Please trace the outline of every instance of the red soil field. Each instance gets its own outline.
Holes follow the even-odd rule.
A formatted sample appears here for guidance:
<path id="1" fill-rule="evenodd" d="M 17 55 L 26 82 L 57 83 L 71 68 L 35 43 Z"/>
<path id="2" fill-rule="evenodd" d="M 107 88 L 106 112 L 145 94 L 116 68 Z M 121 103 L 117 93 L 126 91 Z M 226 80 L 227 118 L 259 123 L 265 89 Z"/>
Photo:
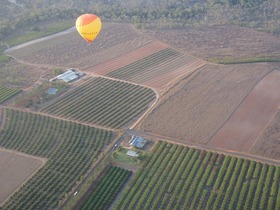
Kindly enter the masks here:
<path id="1" fill-rule="evenodd" d="M 258 138 L 259 135 L 261 135 L 266 126 L 274 116 L 277 111 L 280 104 L 280 96 L 279 92 L 280 88 L 280 71 L 273 71 L 263 78 L 249 94 L 235 111 L 229 119 L 218 131 L 209 142 L 210 145 L 221 148 L 232 150 L 236 150 L 244 152 L 247 152 L 251 149 Z"/>
<path id="2" fill-rule="evenodd" d="M 166 45 L 156 41 L 147 44 L 131 52 L 127 53 L 123 55 L 110 60 L 102 63 L 95 66 L 89 70 L 85 71 L 90 74 L 92 73 L 94 74 L 105 75 L 117 69 L 132 63 L 143 58 L 148 56 L 161 50 L 168 47 Z"/>

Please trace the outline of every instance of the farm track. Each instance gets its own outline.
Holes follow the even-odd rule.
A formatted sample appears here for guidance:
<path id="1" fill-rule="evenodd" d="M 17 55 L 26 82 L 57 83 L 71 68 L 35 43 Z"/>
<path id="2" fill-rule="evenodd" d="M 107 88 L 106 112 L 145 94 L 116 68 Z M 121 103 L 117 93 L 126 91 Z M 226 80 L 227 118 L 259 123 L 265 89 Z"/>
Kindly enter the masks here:
<path id="1" fill-rule="evenodd" d="M 144 131 L 131 129 L 127 131 L 128 134 L 133 135 L 137 135 L 142 136 L 148 139 L 152 139 L 158 141 L 162 141 L 167 142 L 173 144 L 177 144 L 201 150 L 205 150 L 215 152 L 226 155 L 247 159 L 254 161 L 258 161 L 263 163 L 265 164 L 276 165 L 280 166 L 280 160 L 269 158 L 248 153 L 244 152 L 242 152 L 220 148 L 205 144 L 201 144 L 189 141 L 177 139 L 162 135 Z"/>

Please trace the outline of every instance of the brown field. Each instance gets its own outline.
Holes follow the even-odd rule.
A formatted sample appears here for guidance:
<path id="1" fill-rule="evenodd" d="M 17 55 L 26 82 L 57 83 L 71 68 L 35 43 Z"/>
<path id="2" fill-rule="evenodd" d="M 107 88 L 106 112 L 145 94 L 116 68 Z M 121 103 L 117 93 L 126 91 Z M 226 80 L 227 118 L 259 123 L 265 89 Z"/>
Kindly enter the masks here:
<path id="1" fill-rule="evenodd" d="M 74 28 L 62 36 L 58 36 L 48 39 L 13 50 L 8 51 L 7 53 L 19 59 L 32 63 L 62 67 L 64 68 L 69 67 L 76 67 L 80 69 L 88 69 L 95 65 L 118 56 L 126 53 L 141 46 L 150 41 L 151 40 L 137 31 L 131 25 L 125 24 L 116 24 L 104 23 L 101 31 L 98 37 L 90 44 L 83 40 Z"/>
<path id="2" fill-rule="evenodd" d="M 270 121 L 273 117 L 277 111 L 280 104 L 280 97 L 279 93 L 280 87 L 280 71 L 274 71 L 270 73 L 256 85 L 256 86 L 244 100 L 228 120 L 209 142 L 210 145 L 215 147 L 244 152 L 248 152 L 256 141 L 258 137 L 262 132 L 265 127 Z"/>
<path id="3" fill-rule="evenodd" d="M 252 148 L 251 147 L 250 153 L 251 153 L 263 156 L 274 159 L 280 159 L 280 146 L 279 142 L 280 138 L 280 110 L 278 110 L 275 115 L 270 122 L 265 128 L 264 130 L 258 138 L 256 142 Z"/>
<path id="4" fill-rule="evenodd" d="M 91 73 L 101 75 L 105 75 L 113 71 L 126 65 L 128 65 L 136 61 L 148 56 L 161 50 L 167 48 L 167 46 L 159 42 L 151 42 L 139 48 L 120 56 L 110 60 L 106 62 L 104 62 L 91 68 L 86 70 L 86 72 L 90 74 Z"/>
<path id="5" fill-rule="evenodd" d="M 184 79 L 173 88 L 161 99 L 159 104 L 155 108 L 142 122 L 138 127 L 141 130 L 169 137 L 176 138 L 181 141 L 183 140 L 206 144 L 215 133 L 226 121 L 249 93 L 264 76 L 275 68 L 273 65 L 265 64 L 242 64 L 238 65 L 208 65 L 198 70 L 191 76 Z"/>
<path id="6" fill-rule="evenodd" d="M 222 25 L 220 26 L 214 26 L 190 27 L 183 30 L 177 30 L 173 29 L 167 30 L 145 30 L 144 33 L 175 48 L 188 52 L 197 57 L 206 59 L 213 58 L 246 58 L 266 55 L 278 58 L 280 58 L 280 38 L 264 32 L 259 32 L 252 29 L 231 25 Z"/>
<path id="7" fill-rule="evenodd" d="M 36 157 L 17 152 L 4 149 L 0 148 L 0 170 L 1 168 L 0 175 L 0 206 L 2 206 L 7 199 L 23 184 L 28 180 L 28 178 L 38 171 L 45 163 L 46 159 Z"/>
<path id="8" fill-rule="evenodd" d="M 163 72 L 165 71 L 159 71 L 159 72 L 156 77 L 151 77 L 146 81 L 142 83 L 147 86 L 148 86 L 163 92 L 167 90 L 173 86 L 176 81 L 180 79 L 182 77 L 184 77 L 192 73 L 206 64 L 203 60 L 197 59 L 196 58 L 194 59 L 182 66 L 175 68 L 171 71 Z M 145 75 L 141 76 L 144 77 Z M 169 68 L 169 66 L 166 67 Z"/>

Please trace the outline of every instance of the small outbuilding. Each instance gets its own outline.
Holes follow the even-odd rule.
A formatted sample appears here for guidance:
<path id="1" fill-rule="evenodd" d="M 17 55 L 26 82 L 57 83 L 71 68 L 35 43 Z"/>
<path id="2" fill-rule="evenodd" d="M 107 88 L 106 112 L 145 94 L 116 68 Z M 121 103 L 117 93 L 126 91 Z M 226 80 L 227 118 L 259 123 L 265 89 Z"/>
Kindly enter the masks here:
<path id="1" fill-rule="evenodd" d="M 57 92 L 57 88 L 52 87 L 47 90 L 47 94 L 51 95 L 55 95 Z"/>
<path id="2" fill-rule="evenodd" d="M 127 156 L 132 157 L 137 157 L 140 155 L 138 153 L 132 150 L 128 150 L 126 154 Z"/>

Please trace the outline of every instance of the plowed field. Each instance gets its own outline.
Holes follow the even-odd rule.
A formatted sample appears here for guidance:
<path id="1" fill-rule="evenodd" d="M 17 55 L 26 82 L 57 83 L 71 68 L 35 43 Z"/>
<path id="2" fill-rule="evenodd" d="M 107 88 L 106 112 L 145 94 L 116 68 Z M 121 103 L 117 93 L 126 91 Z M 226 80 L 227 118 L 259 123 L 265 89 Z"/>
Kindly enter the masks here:
<path id="1" fill-rule="evenodd" d="M 280 110 L 278 110 L 278 111 L 274 117 L 264 130 L 259 137 L 257 141 L 251 149 L 250 152 L 256 154 L 275 159 L 280 159 L 280 146 L 279 142 L 280 138 Z"/>
<path id="2" fill-rule="evenodd" d="M 165 95 L 158 106 L 146 117 L 138 127 L 144 131 L 158 134 L 179 139 L 180 140 L 192 141 L 198 143 L 206 143 L 227 120 L 238 106 L 256 85 L 268 72 L 272 71 L 276 67 L 266 64 L 244 64 L 242 65 L 208 65 L 200 69 L 190 77 L 183 80 Z"/>
<path id="3" fill-rule="evenodd" d="M 266 126 L 274 116 L 277 111 L 280 104 L 280 96 L 279 92 L 280 88 L 280 71 L 273 71 L 267 75 L 264 79 L 262 79 L 246 98 L 220 130 L 216 133 L 214 137 L 210 140 L 209 144 L 213 146 L 227 149 L 248 152 L 257 140 L 258 137 Z"/>

